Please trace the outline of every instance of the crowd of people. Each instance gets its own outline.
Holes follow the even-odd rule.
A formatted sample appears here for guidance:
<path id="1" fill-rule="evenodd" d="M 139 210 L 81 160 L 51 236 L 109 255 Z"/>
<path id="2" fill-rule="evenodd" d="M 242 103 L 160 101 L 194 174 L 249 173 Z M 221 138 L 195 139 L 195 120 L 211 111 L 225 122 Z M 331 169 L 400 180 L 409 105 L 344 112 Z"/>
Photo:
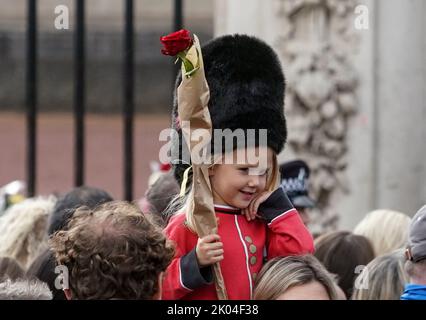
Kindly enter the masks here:
<path id="1" fill-rule="evenodd" d="M 6 209 L 0 217 L 0 299 L 35 299 L 40 300 L 59 299 L 215 299 L 214 290 L 211 296 L 190 296 L 194 291 L 214 288 L 212 273 L 206 270 L 209 266 L 201 265 L 203 257 L 193 256 L 194 261 L 181 261 L 173 267 L 172 262 L 182 255 L 181 248 L 164 230 L 174 218 L 166 211 L 173 197 L 163 192 L 164 187 L 154 182 L 146 193 L 152 201 L 144 199 L 136 203 L 115 200 L 106 192 L 97 188 L 83 187 L 75 188 L 58 199 L 52 196 L 27 199 Z M 261 300 L 316 299 L 325 300 L 373 300 L 426 299 L 426 209 L 425 205 L 412 219 L 404 213 L 386 210 L 376 210 L 367 214 L 352 231 L 336 231 L 318 235 L 314 240 L 315 251 L 298 254 L 262 258 L 265 262 L 253 278 L 252 299 Z M 172 276 L 177 272 L 179 283 L 181 296 L 173 296 L 166 275 L 169 271 Z M 169 180 L 169 184 L 177 184 L 169 170 L 158 177 L 158 181 Z M 247 268 L 245 264 L 232 266 L 235 276 Z M 227 258 L 223 246 L 218 246 L 222 259 L 212 259 L 214 263 Z M 204 244 L 218 244 L 222 240 L 213 236 Z M 202 242 L 193 234 L 195 251 Z M 303 187 L 297 195 L 307 197 L 307 191 Z M 144 204 L 146 212 L 142 212 L 137 203 Z M 179 188 L 173 188 L 175 197 Z M 310 201 L 308 207 L 312 207 L 314 203 Z M 198 279 L 193 274 L 197 274 L 202 278 Z M 282 187 L 287 181 L 283 179 Z"/>
<path id="2" fill-rule="evenodd" d="M 187 54 L 182 71 L 176 82 L 172 125 L 179 138 L 171 144 L 172 154 L 178 156 L 151 180 L 145 197 L 132 203 L 114 199 L 104 190 L 86 186 L 78 187 L 59 197 L 36 197 L 11 204 L 0 213 L 0 299 L 154 299 L 177 300 L 219 299 L 242 300 L 296 300 L 305 299 L 328 300 L 413 300 L 426 299 L 426 205 L 411 218 L 405 213 L 387 210 L 376 210 L 368 213 L 353 230 L 338 230 L 313 236 L 309 229 L 310 222 L 309 209 L 315 207 L 315 200 L 309 197 L 308 186 L 309 168 L 304 161 L 298 160 L 278 165 L 277 155 L 283 150 L 287 135 L 284 107 L 285 79 L 277 55 L 267 44 L 257 38 L 241 35 L 225 36 L 212 40 L 200 49 L 197 38 L 190 39 L 187 32 L 181 31 L 165 40 L 181 36 L 179 44 L 187 42 L 188 46 L 180 48 Z M 231 149 L 215 150 L 209 167 L 183 161 L 182 155 L 173 151 L 182 148 L 189 129 L 183 127 L 185 119 L 191 119 L 195 128 L 249 131 L 267 129 L 266 145 L 257 139 L 241 144 L 238 139 L 231 139 Z M 265 155 L 266 161 L 254 164 L 246 157 L 249 152 Z M 174 55 L 182 52 L 170 46 L 164 53 Z"/>
<path id="3" fill-rule="evenodd" d="M 171 171 L 167 170 L 160 174 L 140 201 L 133 203 L 115 200 L 105 191 L 90 187 L 78 187 L 58 198 L 53 196 L 31 198 L 8 207 L 0 216 L 0 299 L 35 299 L 39 300 L 60 299 L 215 299 L 214 295 L 210 296 L 189 296 L 201 288 L 212 288 L 213 276 L 202 264 L 203 257 L 192 253 L 194 261 L 179 261 L 178 257 L 182 256 L 180 239 L 174 239 L 165 230 L 176 217 L 168 212 L 174 196 L 178 196 L 179 187 Z M 387 210 L 375 210 L 367 214 L 352 231 L 335 231 L 318 235 L 314 240 L 315 250 L 301 254 L 289 254 L 269 258 L 261 257 L 265 261 L 254 278 L 251 299 L 260 300 L 314 299 L 327 300 L 375 300 L 426 299 L 426 209 L 425 205 L 412 219 L 404 213 Z M 299 170 L 281 175 L 281 188 L 285 189 L 292 185 L 290 200 L 299 204 L 298 210 L 304 209 L 306 226 L 309 230 L 309 211 L 315 204 L 308 194 L 308 175 L 299 174 L 308 167 L 303 161 L 297 160 Z M 166 272 L 182 274 L 179 286 L 193 286 L 179 289 L 181 296 L 173 296 Z M 214 263 L 227 258 L 223 246 L 217 245 L 221 259 L 212 259 Z M 234 265 L 231 272 L 237 273 L 246 269 L 246 264 Z M 205 244 L 220 244 L 220 238 L 212 236 Z M 202 245 L 194 232 L 193 250 Z M 226 212 L 221 217 L 234 216 Z M 164 187 L 173 191 L 164 193 Z M 248 241 L 248 251 L 253 250 Z M 179 262 L 174 269 L 172 262 Z M 301 197 L 307 201 L 301 204 Z M 303 179 L 298 184 L 295 179 Z M 201 278 L 193 277 L 198 273 Z"/>

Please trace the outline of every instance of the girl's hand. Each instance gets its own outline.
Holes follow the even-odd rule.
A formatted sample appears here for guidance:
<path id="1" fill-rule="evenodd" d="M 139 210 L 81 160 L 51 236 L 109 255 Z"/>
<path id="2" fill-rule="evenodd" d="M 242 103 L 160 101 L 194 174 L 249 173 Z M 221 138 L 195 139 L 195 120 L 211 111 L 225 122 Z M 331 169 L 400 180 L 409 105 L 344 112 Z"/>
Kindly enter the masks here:
<path id="1" fill-rule="evenodd" d="M 220 261 L 224 259 L 223 255 L 224 251 L 223 248 L 223 244 L 220 240 L 220 236 L 217 234 L 213 234 L 200 238 L 199 237 L 196 247 L 196 254 L 199 266 L 202 267 L 208 266 Z"/>
<path id="2" fill-rule="evenodd" d="M 257 217 L 258 218 L 262 217 L 257 214 L 257 213 L 259 205 L 268 199 L 272 192 L 266 191 L 259 193 L 258 195 L 254 197 L 247 208 L 243 209 L 242 210 L 242 214 L 245 215 L 246 219 L 249 221 L 253 220 Z"/>

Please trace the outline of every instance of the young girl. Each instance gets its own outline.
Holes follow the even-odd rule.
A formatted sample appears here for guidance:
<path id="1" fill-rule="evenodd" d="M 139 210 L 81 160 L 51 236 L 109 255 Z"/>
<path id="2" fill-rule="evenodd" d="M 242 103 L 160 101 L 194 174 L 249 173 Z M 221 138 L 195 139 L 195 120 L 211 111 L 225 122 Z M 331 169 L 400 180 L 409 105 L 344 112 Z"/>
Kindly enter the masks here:
<path id="1" fill-rule="evenodd" d="M 190 217 L 181 212 L 174 216 L 165 230 L 168 237 L 176 243 L 177 254 L 167 270 L 163 285 L 163 299 L 217 299 L 215 287 L 213 283 L 211 265 L 219 261 L 229 299 L 251 299 L 254 281 L 263 264 L 265 250 L 267 259 L 279 256 L 293 255 L 313 252 L 313 244 L 311 235 L 304 225 L 296 210 L 292 206 L 281 188 L 271 193 L 270 188 L 272 181 L 268 181 L 268 177 L 275 168 L 272 168 L 273 151 L 268 147 L 268 169 L 249 175 L 250 164 L 216 164 L 209 170 L 216 215 L 218 222 L 218 233 L 199 238 L 191 227 Z"/>
<path id="2" fill-rule="evenodd" d="M 173 216 L 165 230 L 166 236 L 176 244 L 176 255 L 167 270 L 163 283 L 163 299 L 218 299 L 213 278 L 212 265 L 219 262 L 228 299 L 251 299 L 254 281 L 265 260 L 278 256 L 295 255 L 313 252 L 313 240 L 298 214 L 281 188 L 276 189 L 278 167 L 276 157 L 284 145 L 286 136 L 285 121 L 283 111 L 284 79 L 278 59 L 270 47 L 256 38 L 245 36 L 225 36 L 214 40 L 203 47 L 205 73 L 210 91 L 209 109 L 214 129 L 241 129 L 244 133 L 249 129 L 268 129 L 267 145 L 256 144 L 252 147 L 236 146 L 230 151 L 215 155 L 214 164 L 210 166 L 208 171 L 217 222 L 217 233 L 199 238 L 196 234 L 194 216 L 187 210 L 187 205 Z M 248 160 L 249 151 L 267 157 L 266 163 L 253 163 Z M 174 170 L 180 183 L 184 169 L 179 165 L 175 165 Z M 231 158 L 230 164 L 222 160 Z M 173 121 L 174 125 L 180 121 Z M 240 151 L 243 156 L 238 157 Z"/>

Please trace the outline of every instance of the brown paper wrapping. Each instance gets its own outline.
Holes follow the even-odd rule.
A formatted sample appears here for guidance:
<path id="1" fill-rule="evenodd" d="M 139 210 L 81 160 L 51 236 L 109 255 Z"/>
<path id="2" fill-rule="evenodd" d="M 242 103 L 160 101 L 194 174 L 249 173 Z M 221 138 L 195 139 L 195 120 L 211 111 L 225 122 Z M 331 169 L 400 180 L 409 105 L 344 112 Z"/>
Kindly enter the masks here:
<path id="1" fill-rule="evenodd" d="M 194 159 L 195 153 L 193 153 L 194 147 L 199 141 L 191 141 L 190 137 L 195 130 L 204 128 L 202 138 L 210 140 L 212 132 L 212 124 L 208 108 L 209 96 L 210 98 L 209 89 L 205 76 L 202 54 L 198 38 L 194 34 L 194 43 L 186 56 L 194 65 L 199 64 L 199 69 L 193 74 L 189 78 L 185 76 L 185 70 L 182 68 L 182 81 L 178 89 L 178 111 L 180 122 L 189 121 L 191 127 L 185 126 L 181 126 L 185 141 L 191 153 L 191 160 Z M 208 171 L 208 164 L 199 164 L 192 162 L 192 174 L 193 174 L 191 198 L 187 209 L 194 217 L 196 231 L 199 237 L 202 237 L 210 234 L 217 233 L 217 223 L 214 208 L 212 193 Z M 227 300 L 227 295 L 225 286 L 221 272 L 219 263 L 215 263 L 213 267 L 215 283 L 217 293 L 219 300 Z"/>

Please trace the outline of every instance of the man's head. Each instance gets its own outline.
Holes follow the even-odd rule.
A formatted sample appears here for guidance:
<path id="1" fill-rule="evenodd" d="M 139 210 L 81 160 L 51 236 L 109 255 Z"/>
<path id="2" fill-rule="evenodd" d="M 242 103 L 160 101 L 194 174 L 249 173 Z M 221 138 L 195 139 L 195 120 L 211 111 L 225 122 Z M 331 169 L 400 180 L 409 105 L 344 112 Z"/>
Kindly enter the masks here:
<path id="1" fill-rule="evenodd" d="M 146 200 L 148 207 L 145 213 L 149 212 L 158 224 L 163 227 L 168 223 L 168 217 L 163 214 L 172 200 L 179 194 L 180 187 L 174 177 L 173 172 L 170 171 L 166 173 L 162 173 L 160 177 L 150 186 L 146 193 Z"/>
<path id="2" fill-rule="evenodd" d="M 50 217 L 50 220 L 48 228 L 48 234 L 51 235 L 57 231 L 66 229 L 69 220 L 77 208 L 81 206 L 86 206 L 90 208 L 94 208 L 103 203 L 114 200 L 105 190 L 87 186 L 81 186 L 74 189 L 64 195 L 58 200 Z"/>
<path id="3" fill-rule="evenodd" d="M 409 231 L 408 247 L 406 251 L 406 255 L 407 261 L 405 267 L 406 271 L 410 278 L 410 282 L 417 284 L 426 285 L 426 204 L 418 211 L 412 219 L 410 226 Z"/>
<path id="4" fill-rule="evenodd" d="M 280 165 L 281 181 L 281 186 L 288 196 L 293 205 L 295 206 L 301 216 L 304 223 L 308 224 L 310 220 L 308 210 L 311 208 L 315 207 L 315 202 L 308 196 L 308 180 L 310 173 L 308 165 L 303 160 L 295 160 L 293 161 L 287 162 Z"/>
<path id="5" fill-rule="evenodd" d="M 161 298 L 161 280 L 162 274 L 170 263 L 174 253 L 160 230 L 156 227 L 133 205 L 123 201 L 107 202 L 93 210 L 86 207 L 77 209 L 70 221 L 67 230 L 57 232 L 52 238 L 51 243 L 58 264 L 63 265 L 67 268 L 69 276 L 69 290 L 65 292 L 68 298 L 77 299 L 156 299 Z"/>

